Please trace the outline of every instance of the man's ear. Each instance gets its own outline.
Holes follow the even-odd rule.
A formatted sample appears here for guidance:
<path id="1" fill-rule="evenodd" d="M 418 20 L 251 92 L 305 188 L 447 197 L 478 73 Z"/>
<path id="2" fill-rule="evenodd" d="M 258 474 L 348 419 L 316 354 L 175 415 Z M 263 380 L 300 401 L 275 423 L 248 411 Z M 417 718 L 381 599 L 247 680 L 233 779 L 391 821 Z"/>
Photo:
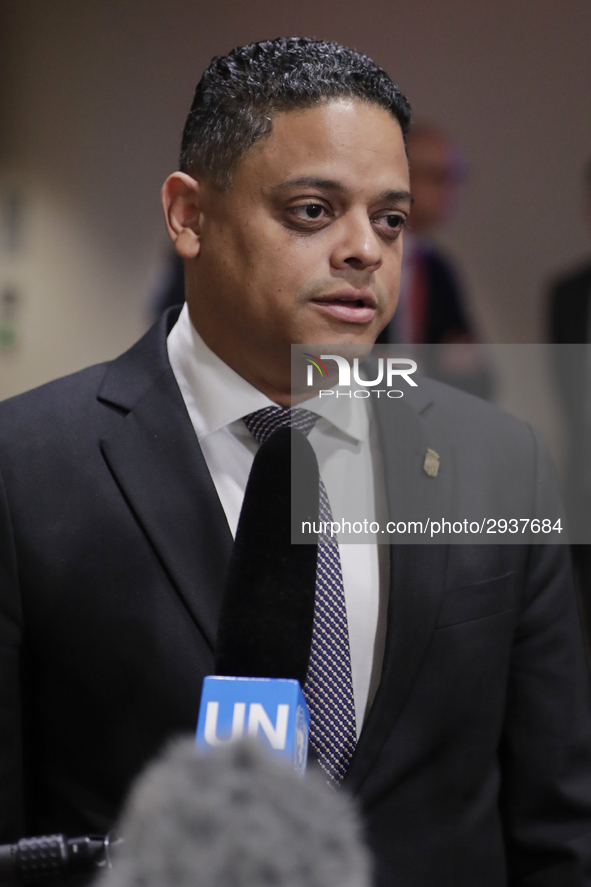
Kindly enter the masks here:
<path id="1" fill-rule="evenodd" d="M 167 229 L 176 251 L 182 258 L 189 259 L 194 258 L 199 254 L 201 241 L 201 194 L 199 182 L 183 172 L 177 171 L 167 178 L 162 188 L 161 195 L 162 203 Z"/>

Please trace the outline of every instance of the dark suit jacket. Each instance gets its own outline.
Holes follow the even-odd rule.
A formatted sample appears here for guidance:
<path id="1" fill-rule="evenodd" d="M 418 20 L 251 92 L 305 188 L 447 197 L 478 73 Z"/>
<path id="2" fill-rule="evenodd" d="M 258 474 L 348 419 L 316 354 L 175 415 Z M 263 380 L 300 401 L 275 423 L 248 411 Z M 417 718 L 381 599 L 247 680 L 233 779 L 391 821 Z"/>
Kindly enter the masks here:
<path id="1" fill-rule="evenodd" d="M 572 273 L 556 281 L 551 288 L 550 301 L 550 341 L 557 343 L 587 343 L 589 338 L 589 304 L 591 297 L 591 263 L 583 266 Z"/>
<path id="2" fill-rule="evenodd" d="M 591 361 L 589 355 L 589 335 L 591 291 L 591 262 L 555 281 L 550 290 L 548 336 L 550 342 L 556 344 L 552 354 L 555 379 L 566 426 L 568 446 L 565 485 L 565 496 L 569 514 L 576 527 L 589 527 L 591 523 L 591 473 L 588 468 L 590 436 L 588 405 L 591 394 Z M 591 546 L 578 544 L 573 550 L 586 619 L 587 635 L 591 639 Z"/>
<path id="3" fill-rule="evenodd" d="M 561 399 L 573 436 L 582 442 L 582 432 L 584 397 L 588 395 L 588 387 L 586 383 L 589 372 L 586 349 L 582 347 L 571 347 L 577 345 L 582 346 L 589 343 L 589 334 L 591 291 L 591 263 L 579 269 L 575 272 L 555 282 L 550 291 L 549 331 L 549 341 L 559 346 L 555 351 L 554 365 Z"/>
<path id="4" fill-rule="evenodd" d="M 586 427 L 586 402 L 591 397 L 590 384 L 591 363 L 588 355 L 589 334 L 591 291 L 591 264 L 587 264 L 571 274 L 556 281 L 550 292 L 549 340 L 557 346 L 554 350 L 553 361 L 558 390 L 569 433 L 569 452 L 567 470 L 567 498 L 570 510 L 584 518 L 584 510 L 591 518 L 591 487 L 581 479 L 588 459 L 589 431 Z"/>
<path id="5" fill-rule="evenodd" d="M 217 618 L 232 538 L 166 355 L 165 335 L 170 316 L 114 363 L 92 368 L 0 404 L 0 841 L 26 834 L 103 832 L 111 826 L 130 781 L 171 734 L 195 730 L 202 677 L 212 670 Z M 567 553 L 562 546 L 406 546 L 392 546 L 387 638 L 382 679 L 345 781 L 363 806 L 380 884 L 401 887 L 500 887 L 506 883 L 562 887 L 591 883 L 591 736 L 586 677 Z M 547 461 L 531 429 L 480 401 L 433 383 L 421 387 L 401 412 L 380 411 L 386 473 L 404 503 L 408 476 L 420 477 L 434 510 L 452 488 L 460 502 L 475 488 L 499 483 L 493 472 L 514 459 L 520 466 L 520 489 L 512 492 L 510 507 L 526 509 L 552 495 Z M 442 455 L 438 477 L 429 479 L 421 469 L 427 445 Z"/>

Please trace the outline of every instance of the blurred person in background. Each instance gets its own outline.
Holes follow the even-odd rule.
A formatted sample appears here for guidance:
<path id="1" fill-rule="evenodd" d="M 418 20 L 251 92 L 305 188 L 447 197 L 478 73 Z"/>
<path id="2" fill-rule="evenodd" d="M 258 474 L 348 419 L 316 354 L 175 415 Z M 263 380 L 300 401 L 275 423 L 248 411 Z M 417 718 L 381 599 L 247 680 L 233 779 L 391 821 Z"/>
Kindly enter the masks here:
<path id="1" fill-rule="evenodd" d="M 318 770 L 309 770 L 302 778 L 289 763 L 249 741 L 214 750 L 198 751 L 192 739 L 176 741 L 139 777 L 129 796 L 115 835 L 121 839 L 112 867 L 95 883 L 95 887 L 274 887 L 370 887 L 370 865 L 356 808 L 346 792 L 331 792 Z"/>
<path id="2" fill-rule="evenodd" d="M 558 348 L 554 353 L 554 367 L 558 390 L 567 425 L 568 447 L 565 484 L 565 493 L 568 510 L 587 526 L 591 525 L 591 469 L 589 465 L 591 448 L 591 349 L 580 348 Z M 560 346 L 591 344 L 591 257 L 555 280 L 549 290 L 549 341 Z M 573 550 L 574 561 L 589 639 L 591 637 L 591 545 L 574 545 Z M 584 170 L 584 215 L 591 228 L 591 157 Z"/>
<path id="3" fill-rule="evenodd" d="M 463 153 L 439 127 L 427 122 L 419 122 L 410 127 L 407 143 L 411 189 L 413 201 L 405 235 L 399 301 L 394 316 L 378 338 L 377 344 L 462 345 L 462 348 L 448 348 L 425 352 L 427 374 L 481 397 L 490 398 L 492 391 L 492 380 L 483 355 L 477 344 L 478 338 L 471 320 L 455 263 L 434 244 L 433 235 L 452 217 L 466 173 L 466 163 Z"/>
<path id="4" fill-rule="evenodd" d="M 450 217 L 457 203 L 460 188 L 465 178 L 466 166 L 463 154 L 441 129 L 430 123 L 420 122 L 410 128 L 407 144 L 413 201 L 406 231 L 399 302 L 394 316 L 379 338 L 378 342 L 429 344 L 471 341 L 476 337 L 466 309 L 465 301 L 454 264 L 433 243 L 433 235 Z"/>

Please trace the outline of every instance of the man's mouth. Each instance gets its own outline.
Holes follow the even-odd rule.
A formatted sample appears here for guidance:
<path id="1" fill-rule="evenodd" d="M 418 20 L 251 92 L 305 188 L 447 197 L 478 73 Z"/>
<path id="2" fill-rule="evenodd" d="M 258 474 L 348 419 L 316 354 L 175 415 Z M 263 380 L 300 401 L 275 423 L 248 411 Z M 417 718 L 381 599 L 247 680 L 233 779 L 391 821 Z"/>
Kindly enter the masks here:
<path id="1" fill-rule="evenodd" d="M 377 306 L 377 301 L 374 295 L 367 291 L 352 291 L 348 290 L 324 295 L 315 298 L 311 301 L 324 313 L 334 318 L 348 323 L 367 324 L 374 318 Z"/>

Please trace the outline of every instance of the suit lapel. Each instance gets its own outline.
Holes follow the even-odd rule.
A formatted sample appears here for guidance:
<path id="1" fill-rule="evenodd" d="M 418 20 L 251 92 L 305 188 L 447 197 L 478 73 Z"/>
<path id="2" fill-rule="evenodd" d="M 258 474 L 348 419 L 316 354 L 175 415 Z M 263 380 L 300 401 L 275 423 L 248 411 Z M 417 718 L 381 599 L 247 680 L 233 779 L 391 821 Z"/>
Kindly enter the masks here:
<path id="1" fill-rule="evenodd" d="M 393 544 L 391 548 L 391 568 L 386 641 L 381 681 L 345 779 L 352 790 L 361 791 L 374 763 L 395 726 L 417 676 L 434 631 L 444 589 L 448 545 L 425 545 Z M 430 440 L 419 414 L 429 406 L 429 400 L 419 391 L 413 408 L 401 401 L 387 402 L 378 411 L 378 416 L 388 496 L 389 519 L 404 520 L 449 513 L 449 505 L 444 509 L 452 490 L 452 457 L 442 441 Z M 441 457 L 441 468 L 436 477 L 430 477 L 422 470 L 427 448 L 435 449 Z"/>
<path id="2" fill-rule="evenodd" d="M 161 330 L 152 332 L 129 352 L 111 365 L 98 397 L 126 412 L 119 425 L 101 440 L 101 451 L 130 508 L 149 539 L 158 557 L 189 612 L 213 648 L 218 617 L 232 541 L 225 516 L 165 352 L 165 335 Z"/>

